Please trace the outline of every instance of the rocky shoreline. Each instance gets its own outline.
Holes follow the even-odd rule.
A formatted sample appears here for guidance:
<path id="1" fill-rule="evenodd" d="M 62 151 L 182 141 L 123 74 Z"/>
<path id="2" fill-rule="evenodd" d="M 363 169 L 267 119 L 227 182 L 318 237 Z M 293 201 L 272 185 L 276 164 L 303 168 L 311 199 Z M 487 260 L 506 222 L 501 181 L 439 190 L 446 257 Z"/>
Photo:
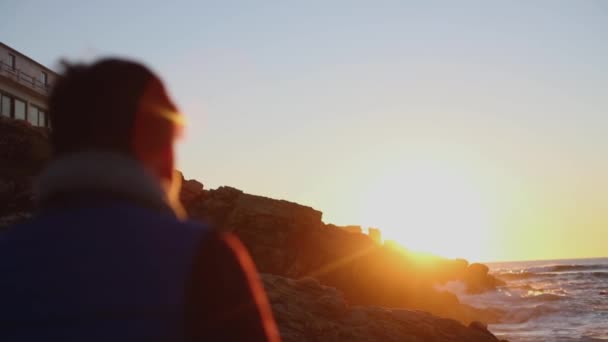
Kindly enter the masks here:
<path id="1" fill-rule="evenodd" d="M 477 309 L 463 304 L 452 294 L 437 290 L 435 285 L 458 279 L 466 284 L 469 291 L 475 293 L 493 290 L 502 283 L 489 274 L 486 265 L 468 263 L 463 259 L 451 260 L 433 256 L 422 264 L 408 251 L 387 243 L 382 243 L 379 230 L 371 230 L 369 235 L 362 233 L 359 226 L 340 227 L 322 222 L 322 212 L 309 207 L 286 201 L 251 195 L 230 187 L 207 190 L 196 180 L 184 180 L 180 198 L 191 218 L 205 222 L 220 230 L 232 232 L 240 238 L 248 249 L 260 273 L 279 326 L 283 341 L 499 341 L 484 326 L 499 319 L 501 312 Z M 45 132 L 23 123 L 0 118 L 0 230 L 14 223 L 28 218 L 33 210 L 32 185 L 34 179 L 50 158 L 50 150 Z"/>
<path id="2" fill-rule="evenodd" d="M 482 324 L 476 321 L 467 327 L 454 320 L 441 318 L 422 311 L 399 309 L 393 309 L 371 306 L 350 306 L 340 292 L 334 288 L 323 286 L 315 278 L 304 278 L 296 280 L 268 274 L 261 275 L 284 342 L 309 341 L 324 341 L 328 342 L 347 341 L 448 341 L 452 342 L 461 341 L 500 341 Z"/>

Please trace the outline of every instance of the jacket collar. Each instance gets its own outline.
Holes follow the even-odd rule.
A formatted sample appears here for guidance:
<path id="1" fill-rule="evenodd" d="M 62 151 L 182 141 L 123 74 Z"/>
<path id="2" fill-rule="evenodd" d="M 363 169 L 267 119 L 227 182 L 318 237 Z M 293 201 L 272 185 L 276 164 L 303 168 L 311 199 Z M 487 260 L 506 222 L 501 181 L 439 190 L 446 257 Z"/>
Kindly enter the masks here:
<path id="1" fill-rule="evenodd" d="M 96 197 L 115 198 L 131 201 L 162 211 L 177 214 L 170 202 L 166 193 L 161 186 L 158 180 L 138 162 L 126 156 L 110 152 L 94 151 L 88 151 L 74 154 L 53 161 L 38 179 L 35 190 L 36 199 L 41 207 L 52 206 L 58 198 L 68 198 L 75 201 L 92 200 Z"/>

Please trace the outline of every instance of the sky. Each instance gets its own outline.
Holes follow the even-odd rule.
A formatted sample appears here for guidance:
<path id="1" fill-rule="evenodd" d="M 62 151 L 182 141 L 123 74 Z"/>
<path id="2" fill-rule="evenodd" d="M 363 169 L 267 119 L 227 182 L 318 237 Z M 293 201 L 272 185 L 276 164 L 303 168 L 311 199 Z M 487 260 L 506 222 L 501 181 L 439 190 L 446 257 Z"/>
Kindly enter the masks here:
<path id="1" fill-rule="evenodd" d="M 188 120 L 187 132 L 179 145 L 179 165 L 186 177 L 200 179 L 208 189 L 227 184 L 251 193 L 293 201 L 322 210 L 324 222 L 380 227 L 385 239 L 393 239 L 412 249 L 477 260 L 519 260 L 608 256 L 608 8 L 606 1 L 236 1 L 47 1 L 3 0 L 0 4 L 0 40 L 44 64 L 58 70 L 58 60 L 91 61 L 106 55 L 139 59 L 159 73 Z"/>

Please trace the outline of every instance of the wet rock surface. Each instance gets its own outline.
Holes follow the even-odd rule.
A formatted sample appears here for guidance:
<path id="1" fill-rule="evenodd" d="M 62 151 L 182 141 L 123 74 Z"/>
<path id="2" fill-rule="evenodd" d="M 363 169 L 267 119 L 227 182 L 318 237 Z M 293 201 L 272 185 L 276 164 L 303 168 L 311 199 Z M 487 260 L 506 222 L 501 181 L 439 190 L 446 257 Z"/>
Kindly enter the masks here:
<path id="1" fill-rule="evenodd" d="M 420 311 L 367 306 L 352 306 L 348 304 L 341 292 L 333 288 L 324 286 L 311 277 L 296 280 L 268 274 L 261 274 L 262 280 L 265 287 L 284 342 L 307 341 L 419 341 L 445 341 L 496 342 L 500 340 L 486 330 L 481 323 L 476 322 L 467 327 L 454 320 L 440 318 L 425 312 Z"/>

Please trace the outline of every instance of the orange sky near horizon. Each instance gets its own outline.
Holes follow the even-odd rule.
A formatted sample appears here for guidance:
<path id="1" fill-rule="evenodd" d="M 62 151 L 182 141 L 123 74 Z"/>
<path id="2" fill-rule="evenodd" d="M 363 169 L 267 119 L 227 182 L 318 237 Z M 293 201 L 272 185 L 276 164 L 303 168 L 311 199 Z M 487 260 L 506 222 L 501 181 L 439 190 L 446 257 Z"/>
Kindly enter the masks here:
<path id="1" fill-rule="evenodd" d="M 385 240 L 394 240 L 411 250 L 453 258 L 461 257 L 473 261 L 504 261 L 604 257 L 608 255 L 605 243 L 608 239 L 608 184 L 601 178 L 583 178 L 589 172 L 584 165 L 565 174 L 524 175 L 512 168 L 506 170 L 503 164 L 497 165 L 486 159 L 443 146 L 428 146 L 418 149 L 413 147 L 399 153 L 399 158 L 387 151 L 374 153 L 369 163 L 360 165 L 328 187 L 325 192 L 329 198 L 313 198 L 304 202 L 324 212 L 324 221 L 328 223 L 349 224 L 381 228 Z M 557 160 L 538 161 L 548 166 Z"/>

